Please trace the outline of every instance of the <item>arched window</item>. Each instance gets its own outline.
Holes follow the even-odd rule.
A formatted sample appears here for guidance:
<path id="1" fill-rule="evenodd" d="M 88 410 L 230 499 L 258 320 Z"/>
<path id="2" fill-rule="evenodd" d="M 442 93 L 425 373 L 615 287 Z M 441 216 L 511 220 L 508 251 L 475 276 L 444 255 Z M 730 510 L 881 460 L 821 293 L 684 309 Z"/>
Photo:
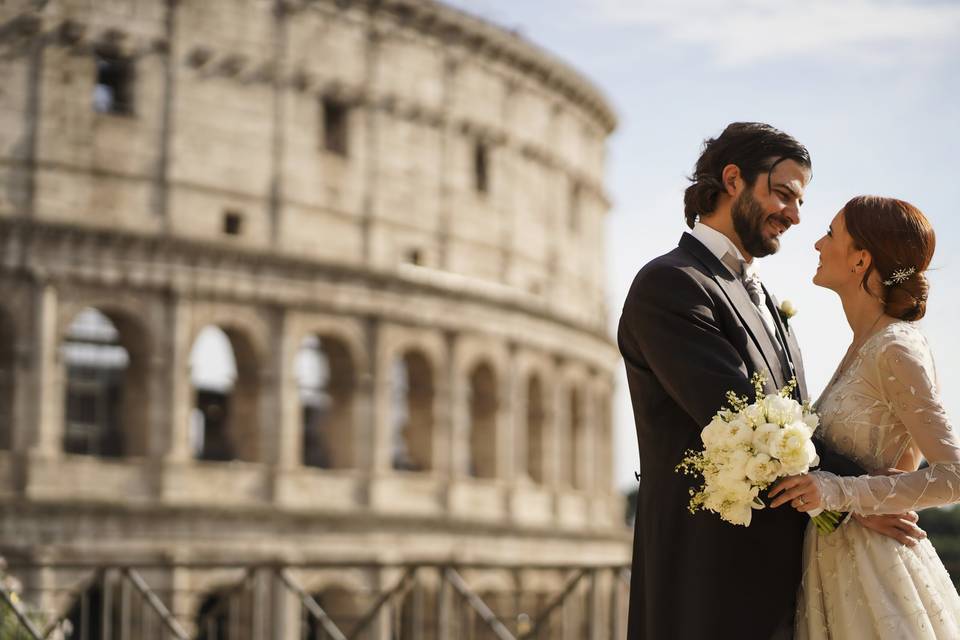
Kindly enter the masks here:
<path id="1" fill-rule="evenodd" d="M 354 467 L 353 401 L 355 382 L 355 370 L 347 346 L 337 339 L 311 335 L 302 341 L 295 363 L 295 373 L 301 406 L 303 465 L 331 469 Z"/>
<path id="2" fill-rule="evenodd" d="M 495 376 L 491 367 L 484 362 L 473 368 L 469 376 L 469 441 L 468 472 L 471 476 L 481 478 L 492 478 L 496 476 L 497 464 L 497 440 L 496 419 L 498 408 L 498 401 Z"/>
<path id="3" fill-rule="evenodd" d="M 238 585 L 233 588 L 229 587 L 209 593 L 202 600 L 196 616 L 197 640 L 251 640 L 253 636 L 253 610 L 255 605 L 252 591 L 248 585 Z"/>
<path id="4" fill-rule="evenodd" d="M 102 576 L 88 584 L 77 594 L 65 618 L 71 624 L 74 638 L 101 638 L 107 636 L 106 631 L 112 632 L 115 637 L 119 637 L 121 630 L 125 631 L 128 637 L 140 637 L 146 630 L 147 623 L 160 621 L 149 619 L 152 611 L 141 606 L 123 606 L 121 602 L 123 595 L 123 586 L 118 580 L 106 580 Z M 18 634 L 14 633 L 12 638 L 19 638 Z"/>
<path id="5" fill-rule="evenodd" d="M 429 362 L 420 351 L 408 351 L 394 362 L 392 374 L 393 438 L 393 467 L 400 470 L 425 471 L 433 468 L 434 422 L 433 410 L 434 396 L 433 374 Z"/>
<path id="6" fill-rule="evenodd" d="M 258 427 L 259 385 L 256 359 L 250 342 L 242 333 L 210 325 L 199 332 L 192 349 L 190 359 L 190 374 L 194 392 L 194 408 L 191 414 L 190 437 L 194 457 L 203 460 L 231 460 L 258 461 L 260 452 L 260 435 Z"/>
<path id="7" fill-rule="evenodd" d="M 111 317 L 94 308 L 87 308 L 78 313 L 68 327 L 61 349 L 65 376 L 64 451 L 68 453 L 114 457 L 129 455 L 146 455 L 148 447 L 147 410 L 148 405 L 145 336 L 136 323 L 120 315 Z"/>
<path id="8" fill-rule="evenodd" d="M 528 379 L 527 388 L 526 418 L 527 432 L 527 469 L 530 479 L 539 484 L 544 483 L 545 473 L 545 445 L 544 440 L 545 414 L 542 384 L 538 376 L 533 375 Z"/>

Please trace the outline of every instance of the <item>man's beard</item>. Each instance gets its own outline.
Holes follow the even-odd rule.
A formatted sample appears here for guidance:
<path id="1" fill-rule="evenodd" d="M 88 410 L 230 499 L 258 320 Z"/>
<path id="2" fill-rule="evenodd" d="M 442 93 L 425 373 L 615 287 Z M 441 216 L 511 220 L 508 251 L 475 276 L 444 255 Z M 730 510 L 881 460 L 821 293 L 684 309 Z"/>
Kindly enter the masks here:
<path id="1" fill-rule="evenodd" d="M 746 189 L 732 204 L 731 212 L 734 229 L 738 235 L 745 250 L 753 257 L 764 257 L 776 253 L 779 249 L 780 245 L 779 236 L 766 237 L 762 231 L 768 217 L 759 202 L 754 198 L 750 189 Z M 777 220 L 786 228 L 790 227 L 790 222 L 781 216 L 777 216 Z"/>

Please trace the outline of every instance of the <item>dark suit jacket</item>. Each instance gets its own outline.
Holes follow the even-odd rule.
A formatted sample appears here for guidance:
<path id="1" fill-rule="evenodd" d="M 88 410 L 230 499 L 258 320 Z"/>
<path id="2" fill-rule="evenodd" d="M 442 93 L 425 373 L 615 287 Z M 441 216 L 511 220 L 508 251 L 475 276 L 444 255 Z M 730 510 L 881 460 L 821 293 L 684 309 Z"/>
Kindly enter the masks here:
<path id="1" fill-rule="evenodd" d="M 751 375 L 758 370 L 766 375 L 768 392 L 783 386 L 795 373 L 802 397 L 806 398 L 802 361 L 794 332 L 781 321 L 773 296 L 767 294 L 768 304 L 786 347 L 787 363 L 780 359 L 764 324 L 742 285 L 704 245 L 686 233 L 675 250 L 648 263 L 636 276 L 625 303 L 617 337 L 625 363 L 637 430 L 641 470 L 636 519 L 628 639 L 709 639 L 768 640 L 779 623 L 792 614 L 801 574 L 802 537 L 808 517 L 787 506 L 754 511 L 751 525 L 745 528 L 724 522 L 715 513 L 688 513 L 689 489 L 700 481 L 674 471 L 687 449 L 702 449 L 700 432 L 723 404 L 728 390 L 754 398 Z M 861 471 L 846 460 L 820 450 L 822 466 L 847 476 Z"/>

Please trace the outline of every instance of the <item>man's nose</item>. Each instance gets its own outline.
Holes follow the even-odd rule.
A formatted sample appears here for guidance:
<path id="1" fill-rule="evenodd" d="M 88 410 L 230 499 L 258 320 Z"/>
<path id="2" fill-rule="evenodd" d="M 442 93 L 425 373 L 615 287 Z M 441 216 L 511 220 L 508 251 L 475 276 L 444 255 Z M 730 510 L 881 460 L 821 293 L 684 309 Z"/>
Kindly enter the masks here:
<path id="1" fill-rule="evenodd" d="M 794 203 L 785 207 L 782 213 L 790 221 L 792 225 L 798 225 L 801 221 L 800 216 L 800 212 L 798 204 Z"/>

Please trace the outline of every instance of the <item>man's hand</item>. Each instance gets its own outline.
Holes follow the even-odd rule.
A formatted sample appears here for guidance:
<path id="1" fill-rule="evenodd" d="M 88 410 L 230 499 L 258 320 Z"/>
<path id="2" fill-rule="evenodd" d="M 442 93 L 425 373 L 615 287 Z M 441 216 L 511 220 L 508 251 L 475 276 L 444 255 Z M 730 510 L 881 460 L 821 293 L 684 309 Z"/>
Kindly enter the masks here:
<path id="1" fill-rule="evenodd" d="M 918 514 L 913 511 L 901 514 L 890 515 L 864 516 L 854 513 L 853 517 L 864 527 L 880 534 L 894 539 L 905 545 L 912 547 L 927 537 L 927 533 L 917 526 Z"/>

